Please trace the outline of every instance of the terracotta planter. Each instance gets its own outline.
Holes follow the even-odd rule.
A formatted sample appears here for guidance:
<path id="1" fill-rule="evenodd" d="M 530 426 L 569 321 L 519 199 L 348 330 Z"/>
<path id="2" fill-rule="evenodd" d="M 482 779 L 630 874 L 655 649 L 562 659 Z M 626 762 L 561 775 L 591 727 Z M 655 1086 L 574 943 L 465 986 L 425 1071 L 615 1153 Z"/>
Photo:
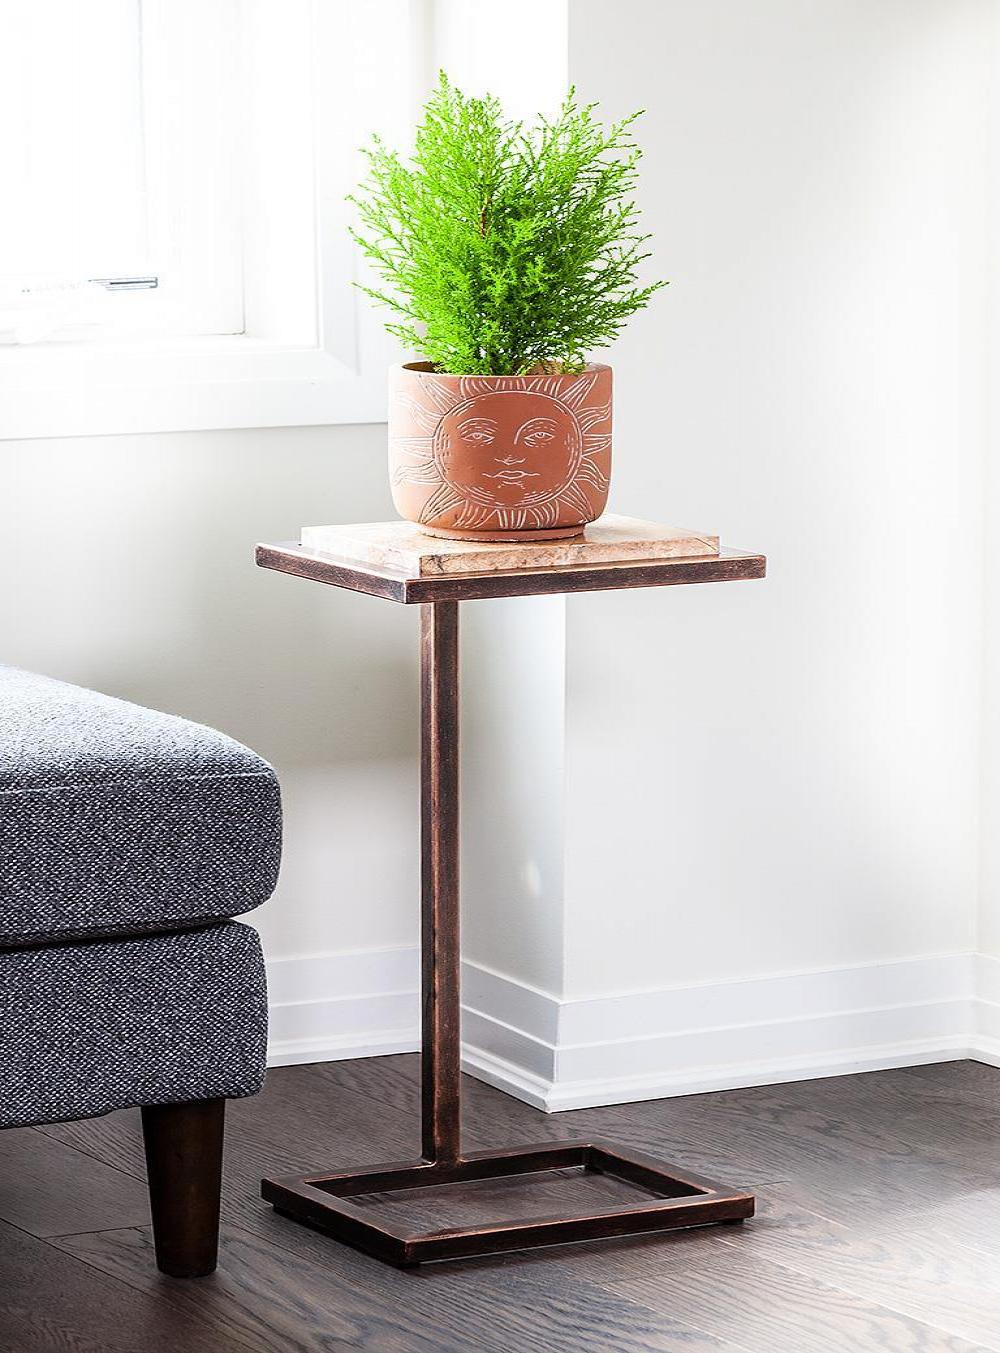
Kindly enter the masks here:
<path id="1" fill-rule="evenodd" d="M 391 370 L 388 426 L 391 487 L 396 511 L 429 533 L 451 538 L 496 541 L 557 539 L 577 535 L 605 509 L 610 474 L 612 414 L 612 370 L 606 365 L 590 365 L 579 375 L 463 376 L 435 373 L 427 363 L 408 363 Z"/>

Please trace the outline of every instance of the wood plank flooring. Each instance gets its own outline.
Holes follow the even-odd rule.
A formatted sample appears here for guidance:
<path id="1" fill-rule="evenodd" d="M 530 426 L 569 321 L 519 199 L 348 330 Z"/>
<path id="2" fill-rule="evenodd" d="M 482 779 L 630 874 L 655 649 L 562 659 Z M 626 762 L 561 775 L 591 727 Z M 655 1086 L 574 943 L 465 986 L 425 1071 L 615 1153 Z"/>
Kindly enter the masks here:
<path id="1" fill-rule="evenodd" d="M 545 1116 L 475 1080 L 464 1079 L 466 1144 L 478 1148 L 593 1134 L 610 1137 L 757 1193 L 760 1216 L 745 1226 L 581 1245 L 399 1272 L 275 1215 L 258 1197 L 260 1175 L 404 1159 L 418 1151 L 418 1061 L 412 1055 L 274 1070 L 263 1096 L 229 1107 L 221 1270 L 201 1283 L 164 1279 L 153 1268 L 138 1114 L 0 1133 L 0 1353 L 116 1353 L 374 1350 L 378 1353 L 739 1353 L 969 1353 L 1000 1348 L 1000 1072 L 974 1063 L 954 1063 Z M 554 1210 L 615 1183 L 562 1173 L 545 1182 L 498 1181 L 451 1199 L 455 1219 Z M 393 1214 L 441 1222 L 442 1197 L 392 1199 Z"/>

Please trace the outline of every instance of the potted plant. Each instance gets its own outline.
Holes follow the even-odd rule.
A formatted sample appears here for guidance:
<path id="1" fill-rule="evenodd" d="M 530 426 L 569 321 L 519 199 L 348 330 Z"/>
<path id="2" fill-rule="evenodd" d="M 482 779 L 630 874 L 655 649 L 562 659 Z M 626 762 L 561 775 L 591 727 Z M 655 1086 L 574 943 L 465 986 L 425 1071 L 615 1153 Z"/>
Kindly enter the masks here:
<path id="1" fill-rule="evenodd" d="M 424 358 L 395 368 L 390 374 L 389 445 L 392 498 L 399 513 L 431 534 L 478 540 L 536 540 L 575 536 L 602 512 L 607 500 L 611 457 L 612 369 L 588 360 L 593 351 L 608 344 L 663 283 L 638 284 L 637 268 L 646 257 L 632 194 L 640 153 L 630 134 L 638 113 L 604 128 L 571 91 L 554 120 L 539 118 L 531 129 L 506 118 L 496 97 L 468 98 L 441 74 L 417 131 L 414 154 L 408 163 L 376 138 L 366 151 L 369 175 L 353 200 L 361 219 L 352 234 L 388 289 L 362 288 L 400 317 L 386 327 Z"/>

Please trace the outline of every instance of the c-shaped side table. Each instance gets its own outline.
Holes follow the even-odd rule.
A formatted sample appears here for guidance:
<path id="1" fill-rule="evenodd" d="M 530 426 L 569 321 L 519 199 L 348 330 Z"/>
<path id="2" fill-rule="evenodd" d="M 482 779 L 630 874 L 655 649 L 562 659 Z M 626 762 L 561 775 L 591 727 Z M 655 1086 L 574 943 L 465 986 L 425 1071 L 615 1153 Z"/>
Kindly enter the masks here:
<path id="1" fill-rule="evenodd" d="M 754 1213 L 754 1197 L 604 1141 L 563 1142 L 464 1154 L 460 1140 L 460 1015 L 458 718 L 459 706 L 458 603 L 465 600 L 758 578 L 765 574 L 764 557 L 724 550 L 720 555 L 610 564 L 556 566 L 512 571 L 413 576 L 332 556 L 294 545 L 259 545 L 255 558 L 263 567 L 407 604 L 421 604 L 422 1157 L 419 1161 L 380 1165 L 362 1172 L 320 1173 L 263 1180 L 261 1195 L 279 1211 L 399 1266 L 553 1244 L 743 1220 Z M 612 1175 L 636 1187 L 639 1201 L 606 1209 L 412 1233 L 351 1202 L 360 1195 L 572 1168 Z"/>

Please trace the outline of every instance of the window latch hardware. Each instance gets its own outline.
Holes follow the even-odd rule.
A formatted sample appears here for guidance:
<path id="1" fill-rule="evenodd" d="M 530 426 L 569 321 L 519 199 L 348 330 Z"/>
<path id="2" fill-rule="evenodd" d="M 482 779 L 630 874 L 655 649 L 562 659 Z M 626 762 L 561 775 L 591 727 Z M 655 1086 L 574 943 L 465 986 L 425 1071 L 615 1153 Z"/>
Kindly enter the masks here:
<path id="1" fill-rule="evenodd" d="M 154 289 L 158 287 L 158 276 L 147 276 L 145 277 L 127 277 L 97 278 L 87 279 L 91 283 L 99 285 L 112 292 Z"/>

